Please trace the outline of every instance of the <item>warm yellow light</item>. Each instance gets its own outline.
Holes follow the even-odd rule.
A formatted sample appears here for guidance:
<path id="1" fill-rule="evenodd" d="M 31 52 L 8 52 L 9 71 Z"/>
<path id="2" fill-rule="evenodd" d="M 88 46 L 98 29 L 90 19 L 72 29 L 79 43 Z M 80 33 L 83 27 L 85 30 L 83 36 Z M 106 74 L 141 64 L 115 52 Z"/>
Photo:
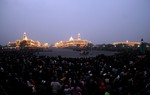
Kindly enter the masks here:
<path id="1" fill-rule="evenodd" d="M 74 40 L 72 36 L 71 36 L 69 40 L 69 41 L 73 41 Z"/>

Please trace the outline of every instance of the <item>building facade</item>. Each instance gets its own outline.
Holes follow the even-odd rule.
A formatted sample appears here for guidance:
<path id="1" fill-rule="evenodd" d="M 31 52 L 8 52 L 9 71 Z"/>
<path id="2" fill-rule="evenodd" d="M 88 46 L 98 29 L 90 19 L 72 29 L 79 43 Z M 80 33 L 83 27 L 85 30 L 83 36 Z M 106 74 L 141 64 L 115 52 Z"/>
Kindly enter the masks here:
<path id="1" fill-rule="evenodd" d="M 7 45 L 8 47 L 13 48 L 28 48 L 37 47 L 41 47 L 41 43 L 38 41 L 33 41 L 32 39 L 28 39 L 27 35 L 26 34 L 25 32 L 23 35 L 23 39 L 21 40 L 16 40 L 16 42 L 9 42 Z"/>
<path id="2" fill-rule="evenodd" d="M 83 40 L 82 41 L 81 36 L 82 35 L 78 34 L 77 39 L 73 39 L 72 35 L 68 41 L 61 41 L 54 44 L 54 47 L 60 48 L 71 47 L 82 47 L 80 48 L 87 46 L 92 45 L 92 42 L 91 42 L 87 40 Z"/>
<path id="3" fill-rule="evenodd" d="M 142 43 L 138 42 L 131 42 L 128 41 L 124 42 L 114 42 L 113 45 L 121 45 L 119 44 L 130 46 L 140 45 Z"/>

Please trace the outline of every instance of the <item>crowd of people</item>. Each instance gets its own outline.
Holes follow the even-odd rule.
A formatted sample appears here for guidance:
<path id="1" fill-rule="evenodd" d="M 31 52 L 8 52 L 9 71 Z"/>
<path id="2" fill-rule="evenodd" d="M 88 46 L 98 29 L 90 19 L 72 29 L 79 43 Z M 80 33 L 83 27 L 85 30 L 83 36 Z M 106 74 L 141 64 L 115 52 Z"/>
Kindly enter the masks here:
<path id="1" fill-rule="evenodd" d="M 139 57 L 139 53 L 136 51 L 125 52 L 121 53 L 111 56 L 100 55 L 95 57 L 87 58 L 63 58 L 60 56 L 56 57 L 42 56 L 38 56 L 34 55 L 30 50 L 30 52 L 26 51 L 0 51 L 0 95 L 150 95 L 150 57 L 149 53 L 146 54 Z"/>

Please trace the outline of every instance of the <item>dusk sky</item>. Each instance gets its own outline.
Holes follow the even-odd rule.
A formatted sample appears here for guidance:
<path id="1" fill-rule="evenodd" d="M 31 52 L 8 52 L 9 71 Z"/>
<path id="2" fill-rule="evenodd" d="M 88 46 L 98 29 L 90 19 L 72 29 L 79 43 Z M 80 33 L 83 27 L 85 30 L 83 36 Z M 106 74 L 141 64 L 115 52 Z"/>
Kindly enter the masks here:
<path id="1" fill-rule="evenodd" d="M 95 44 L 112 43 L 118 41 L 127 41 L 125 40 L 134 41 L 140 41 L 141 38 L 143 38 L 145 42 L 150 42 L 150 0 L 0 0 L 0 44 L 5 45 L 9 42 L 13 42 L 18 39 L 22 39 L 23 32 L 26 32 L 29 39 L 37 40 L 41 42 L 42 44 L 46 42 L 50 45 L 62 40 L 67 41 L 70 37 L 77 38 L 77 34 L 80 33 L 82 39 L 89 40 Z"/>

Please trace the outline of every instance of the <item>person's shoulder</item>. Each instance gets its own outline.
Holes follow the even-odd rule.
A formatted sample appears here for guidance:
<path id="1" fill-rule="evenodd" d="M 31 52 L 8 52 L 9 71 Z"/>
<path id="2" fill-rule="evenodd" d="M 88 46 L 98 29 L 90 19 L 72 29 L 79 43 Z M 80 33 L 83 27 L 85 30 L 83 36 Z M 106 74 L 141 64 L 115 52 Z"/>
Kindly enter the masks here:
<path id="1" fill-rule="evenodd" d="M 61 83 L 57 82 L 55 83 L 59 84 Z"/>
<path id="2" fill-rule="evenodd" d="M 51 85 L 55 84 L 53 83 L 55 82 L 51 82 Z"/>

